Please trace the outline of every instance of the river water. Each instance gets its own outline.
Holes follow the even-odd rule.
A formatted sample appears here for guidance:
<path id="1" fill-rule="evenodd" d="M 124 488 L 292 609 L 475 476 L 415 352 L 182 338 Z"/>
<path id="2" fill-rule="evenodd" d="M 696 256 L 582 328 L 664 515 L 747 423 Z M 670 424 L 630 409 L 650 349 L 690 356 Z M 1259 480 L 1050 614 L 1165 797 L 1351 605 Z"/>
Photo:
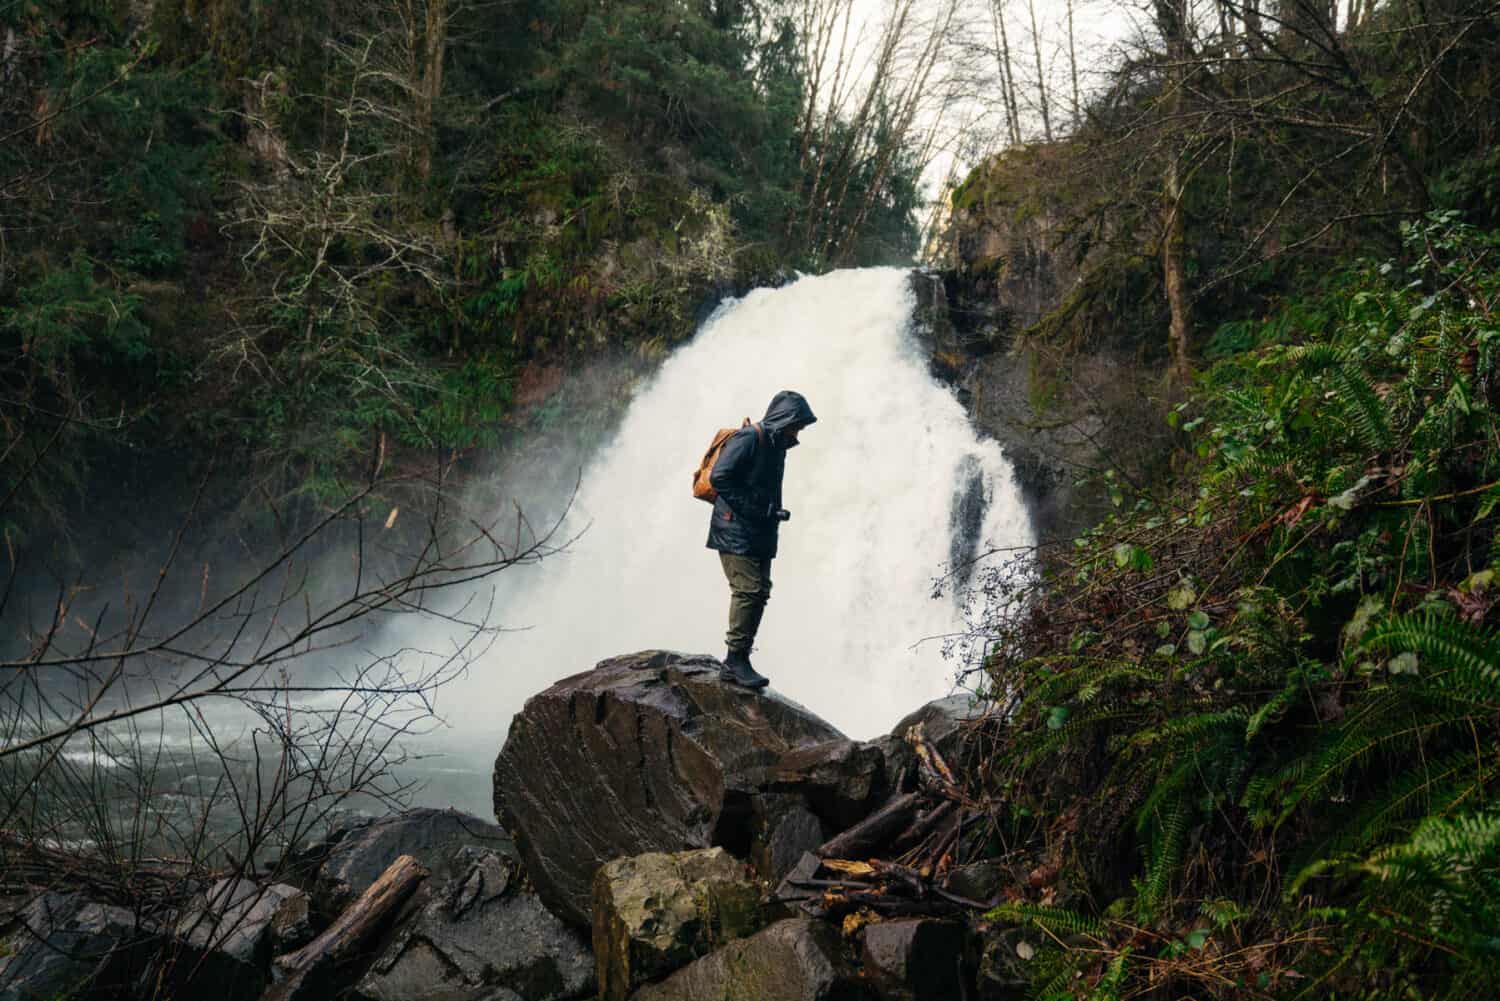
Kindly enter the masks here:
<path id="1" fill-rule="evenodd" d="M 728 592 L 716 553 L 704 548 L 710 507 L 690 496 L 690 476 L 715 429 L 759 418 L 775 392 L 790 388 L 805 395 L 819 418 L 787 457 L 783 502 L 794 516 L 782 528 L 771 597 L 752 659 L 776 689 L 858 739 L 875 737 L 922 703 L 951 693 L 959 665 L 943 656 L 943 638 L 962 628 L 962 612 L 952 587 L 934 597 L 935 581 L 980 548 L 1030 545 L 1031 530 L 1007 461 L 996 443 L 978 437 L 954 394 L 932 378 L 911 329 L 914 302 L 904 268 L 836 271 L 724 303 L 633 400 L 615 436 L 588 463 L 562 534 L 583 533 L 565 553 L 538 566 L 508 570 L 496 604 L 507 629 L 462 678 L 439 692 L 437 708 L 449 726 L 427 738 L 424 801 L 484 810 L 488 803 L 488 770 L 512 717 L 530 695 L 609 656 L 652 647 L 722 655 Z M 441 636 L 403 635 L 404 645 L 434 650 Z"/>

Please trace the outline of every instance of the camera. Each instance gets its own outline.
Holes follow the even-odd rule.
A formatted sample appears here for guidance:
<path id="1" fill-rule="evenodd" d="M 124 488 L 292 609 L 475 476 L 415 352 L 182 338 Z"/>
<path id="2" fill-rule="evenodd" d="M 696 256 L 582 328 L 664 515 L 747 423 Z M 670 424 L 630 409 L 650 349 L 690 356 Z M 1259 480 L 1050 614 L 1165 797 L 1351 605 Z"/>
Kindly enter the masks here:
<path id="1" fill-rule="evenodd" d="M 789 521 L 791 517 L 791 513 L 787 510 L 783 508 L 776 508 L 771 511 L 772 516 L 776 519 L 783 522 Z"/>

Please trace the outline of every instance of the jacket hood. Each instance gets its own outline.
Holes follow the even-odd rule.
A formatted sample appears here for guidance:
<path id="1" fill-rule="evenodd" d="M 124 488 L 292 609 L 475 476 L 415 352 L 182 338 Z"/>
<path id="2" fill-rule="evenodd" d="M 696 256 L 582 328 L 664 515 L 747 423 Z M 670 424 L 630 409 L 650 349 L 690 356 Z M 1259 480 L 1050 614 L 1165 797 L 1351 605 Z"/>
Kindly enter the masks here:
<path id="1" fill-rule="evenodd" d="M 794 391 L 781 391 L 774 396 L 767 409 L 761 425 L 773 442 L 783 447 L 792 447 L 797 442 L 783 442 L 780 433 L 788 427 L 795 425 L 810 425 L 817 420 L 806 399 L 800 394 Z"/>

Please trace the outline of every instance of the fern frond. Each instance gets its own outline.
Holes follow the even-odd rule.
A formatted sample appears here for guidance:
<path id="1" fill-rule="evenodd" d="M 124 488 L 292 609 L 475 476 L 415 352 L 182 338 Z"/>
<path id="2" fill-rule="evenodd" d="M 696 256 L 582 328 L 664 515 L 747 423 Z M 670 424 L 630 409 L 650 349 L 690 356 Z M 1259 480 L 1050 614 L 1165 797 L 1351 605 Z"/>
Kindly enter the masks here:
<path id="1" fill-rule="evenodd" d="M 1453 753 L 1399 775 L 1392 784 L 1374 799 L 1364 805 L 1329 838 L 1314 847 L 1316 854 L 1323 856 L 1365 850 L 1377 842 L 1388 838 L 1394 830 L 1423 814 L 1444 813 L 1454 805 L 1468 799 L 1485 781 L 1485 773 L 1476 771 L 1479 765 L 1472 751 L 1465 750 Z"/>
<path id="2" fill-rule="evenodd" d="M 1422 680 L 1447 692 L 1490 708 L 1500 707 L 1500 646 L 1493 631 L 1431 613 L 1391 616 L 1373 625 L 1361 644 L 1362 649 L 1392 653 L 1415 653 L 1424 666 Z"/>
<path id="3" fill-rule="evenodd" d="M 1466 718 L 1462 713 L 1433 710 L 1418 714 L 1410 713 L 1410 703 L 1392 692 L 1385 692 L 1371 699 L 1345 720 L 1323 743 L 1321 750 L 1310 758 L 1295 762 L 1292 767 L 1300 773 L 1288 790 L 1278 822 L 1284 822 L 1298 807 L 1312 799 L 1352 769 L 1364 763 L 1377 751 L 1391 751 L 1412 748 L 1435 732 Z"/>
<path id="4" fill-rule="evenodd" d="M 1337 398 L 1342 405 L 1349 422 L 1364 445 L 1372 451 L 1384 452 L 1394 448 L 1394 438 L 1389 425 L 1386 405 L 1376 392 L 1367 374 L 1350 362 L 1334 367 L 1331 374 L 1338 389 Z"/>
<path id="5" fill-rule="evenodd" d="M 1127 946 L 1111 959 L 1090 996 L 1092 1001 L 1120 1001 L 1132 948 Z"/>
<path id="6" fill-rule="evenodd" d="M 1173 718 L 1156 727 L 1136 733 L 1129 742 L 1136 747 L 1146 747 L 1166 740 L 1174 745 L 1202 740 L 1214 731 L 1230 730 L 1238 737 L 1245 727 L 1250 714 L 1246 708 L 1236 706 L 1223 711 L 1199 714 L 1182 718 Z"/>
<path id="7" fill-rule="evenodd" d="M 1083 913 L 1059 907 L 1021 902 L 1012 902 L 999 905 L 983 915 L 988 920 L 1013 924 L 1030 924 L 1057 933 L 1085 935 L 1098 939 L 1106 939 L 1108 932 L 1104 923 Z"/>
<path id="8" fill-rule="evenodd" d="M 1305 679 L 1303 669 L 1299 668 L 1289 672 L 1285 686 L 1247 718 L 1245 729 L 1245 739 L 1248 744 L 1268 725 L 1278 720 L 1305 692 Z"/>
<path id="9" fill-rule="evenodd" d="M 1380 879 L 1401 878 L 1407 867 L 1422 861 L 1436 862 L 1450 875 L 1459 867 L 1467 871 L 1483 866 L 1496 856 L 1500 845 L 1500 813 L 1485 813 L 1452 818 L 1430 817 L 1421 824 L 1408 842 L 1387 847 L 1371 855 L 1362 867 Z"/>
<path id="10" fill-rule="evenodd" d="M 1180 861 L 1190 820 L 1190 812 L 1185 797 L 1178 797 L 1162 822 L 1160 833 L 1150 847 L 1147 871 L 1138 891 L 1137 910 L 1142 916 L 1148 918 L 1154 917 L 1167 892 L 1172 876 Z"/>
<path id="11" fill-rule="evenodd" d="M 1078 972 L 1074 964 L 1063 964 L 1061 968 L 1028 991 L 1025 996 L 1028 1001 L 1076 1001 L 1072 986 L 1077 977 Z"/>
<path id="12" fill-rule="evenodd" d="M 1051 661 L 1052 674 L 1039 680 L 1035 675 L 1029 677 L 1028 691 L 1020 706 L 1022 712 L 1065 701 L 1076 696 L 1082 701 L 1090 701 L 1093 695 L 1085 696 L 1085 692 L 1095 693 L 1117 683 L 1134 681 L 1158 683 L 1165 677 L 1162 669 L 1149 667 L 1133 661 L 1110 658 L 1083 658 L 1079 657 Z"/>

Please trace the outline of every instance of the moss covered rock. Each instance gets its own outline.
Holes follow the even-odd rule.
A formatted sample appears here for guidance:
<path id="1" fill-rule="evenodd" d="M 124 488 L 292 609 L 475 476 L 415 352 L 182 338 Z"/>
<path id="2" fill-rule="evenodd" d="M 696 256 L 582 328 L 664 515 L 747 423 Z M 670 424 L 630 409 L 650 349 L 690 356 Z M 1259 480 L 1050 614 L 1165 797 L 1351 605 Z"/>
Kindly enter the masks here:
<path id="1" fill-rule="evenodd" d="M 779 922 L 746 939 L 735 941 L 680 970 L 662 982 L 643 987 L 632 996 L 632 1001 L 865 1001 L 877 997 L 845 953 L 838 931 L 828 923 L 797 917 Z"/>
<path id="2" fill-rule="evenodd" d="M 763 923 L 760 886 L 746 879 L 743 865 L 718 847 L 677 853 L 652 853 L 616 860 L 601 867 L 594 880 L 593 940 L 601 997 L 607 1001 L 624 1001 L 635 986 L 670 973 L 727 942 L 756 932 Z"/>

